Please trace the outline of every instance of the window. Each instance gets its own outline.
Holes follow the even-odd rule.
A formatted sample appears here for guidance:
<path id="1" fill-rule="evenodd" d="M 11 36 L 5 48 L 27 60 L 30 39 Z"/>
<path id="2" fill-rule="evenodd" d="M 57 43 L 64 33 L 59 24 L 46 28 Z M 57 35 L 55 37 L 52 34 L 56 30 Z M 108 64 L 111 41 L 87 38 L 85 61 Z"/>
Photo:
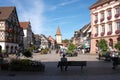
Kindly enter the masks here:
<path id="1" fill-rule="evenodd" d="M 111 10 L 108 10 L 108 16 L 111 16 L 112 15 Z"/>
<path id="2" fill-rule="evenodd" d="M 117 30 L 120 30 L 120 22 L 117 22 Z"/>
<path id="3" fill-rule="evenodd" d="M 112 23 L 108 24 L 109 28 L 108 27 L 109 31 L 112 31 L 112 24 L 110 24 Z"/>
<path id="4" fill-rule="evenodd" d="M 120 8 L 116 8 L 116 14 L 120 14 Z"/>
<path id="5" fill-rule="evenodd" d="M 103 24 L 102 27 L 102 32 L 105 32 L 105 28 Z"/>
<path id="6" fill-rule="evenodd" d="M 101 18 L 104 18 L 104 12 L 101 13 Z"/>
<path id="7" fill-rule="evenodd" d="M 95 18 L 95 20 L 98 20 L 98 15 L 96 13 Z"/>
<path id="8" fill-rule="evenodd" d="M 98 25 L 96 28 L 96 32 L 97 34 L 99 30 L 98 29 Z"/>

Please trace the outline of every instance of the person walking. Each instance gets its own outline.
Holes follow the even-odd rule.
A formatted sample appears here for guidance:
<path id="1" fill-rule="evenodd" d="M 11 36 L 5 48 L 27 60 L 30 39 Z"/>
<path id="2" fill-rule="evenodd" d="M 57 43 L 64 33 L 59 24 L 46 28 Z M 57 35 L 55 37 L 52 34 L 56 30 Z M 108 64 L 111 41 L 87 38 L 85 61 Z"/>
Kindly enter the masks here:
<path id="1" fill-rule="evenodd" d="M 112 69 L 114 69 L 118 66 L 118 62 L 119 56 L 117 50 L 114 50 L 113 54 L 112 52 L 112 57 L 113 65 Z"/>

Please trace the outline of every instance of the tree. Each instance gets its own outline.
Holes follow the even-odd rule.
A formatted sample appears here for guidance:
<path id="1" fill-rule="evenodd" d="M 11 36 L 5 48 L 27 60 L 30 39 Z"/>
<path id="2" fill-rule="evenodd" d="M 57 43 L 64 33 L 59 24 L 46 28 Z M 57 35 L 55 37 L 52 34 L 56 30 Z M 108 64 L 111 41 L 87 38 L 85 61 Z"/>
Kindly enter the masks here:
<path id="1" fill-rule="evenodd" d="M 106 53 L 107 49 L 108 49 L 107 42 L 105 39 L 100 39 L 99 44 L 98 42 L 98 46 L 101 50 L 103 54 Z"/>
<path id="2" fill-rule="evenodd" d="M 120 41 L 119 41 L 115 44 L 115 48 L 119 50 L 120 50 Z"/>
<path id="3" fill-rule="evenodd" d="M 73 44 L 69 44 L 68 49 L 68 51 L 74 51 L 76 48 L 77 47 Z"/>

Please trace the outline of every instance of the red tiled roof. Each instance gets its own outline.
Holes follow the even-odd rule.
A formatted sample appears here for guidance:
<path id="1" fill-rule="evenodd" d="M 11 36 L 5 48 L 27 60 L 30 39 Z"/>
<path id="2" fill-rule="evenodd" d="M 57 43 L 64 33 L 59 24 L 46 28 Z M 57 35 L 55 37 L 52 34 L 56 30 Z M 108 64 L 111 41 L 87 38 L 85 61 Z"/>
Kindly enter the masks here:
<path id="1" fill-rule="evenodd" d="M 16 7 L 0 7 L 0 20 L 4 20 L 8 19 L 8 18 L 12 12 L 15 8 Z"/>
<path id="2" fill-rule="evenodd" d="M 20 27 L 24 29 L 28 28 L 30 23 L 31 22 L 20 22 Z"/>
<path id="3" fill-rule="evenodd" d="M 92 9 L 99 6 L 108 2 L 113 1 L 114 0 L 99 0 L 91 6 L 90 5 L 90 9 Z"/>

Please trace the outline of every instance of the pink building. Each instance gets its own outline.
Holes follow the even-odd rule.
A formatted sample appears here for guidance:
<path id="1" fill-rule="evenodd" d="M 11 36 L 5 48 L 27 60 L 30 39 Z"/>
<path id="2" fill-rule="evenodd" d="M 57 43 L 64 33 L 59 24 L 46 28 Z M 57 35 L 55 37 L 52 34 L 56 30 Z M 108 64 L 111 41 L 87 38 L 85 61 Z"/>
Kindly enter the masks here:
<path id="1" fill-rule="evenodd" d="M 114 48 L 114 44 L 118 41 L 120 41 L 120 0 L 98 0 L 97 2 L 90 7 L 91 15 L 91 30 L 92 28 L 91 33 L 91 54 L 94 54 L 96 51 L 97 44 L 101 38 L 106 40 L 109 47 L 112 46 L 110 47 Z"/>

